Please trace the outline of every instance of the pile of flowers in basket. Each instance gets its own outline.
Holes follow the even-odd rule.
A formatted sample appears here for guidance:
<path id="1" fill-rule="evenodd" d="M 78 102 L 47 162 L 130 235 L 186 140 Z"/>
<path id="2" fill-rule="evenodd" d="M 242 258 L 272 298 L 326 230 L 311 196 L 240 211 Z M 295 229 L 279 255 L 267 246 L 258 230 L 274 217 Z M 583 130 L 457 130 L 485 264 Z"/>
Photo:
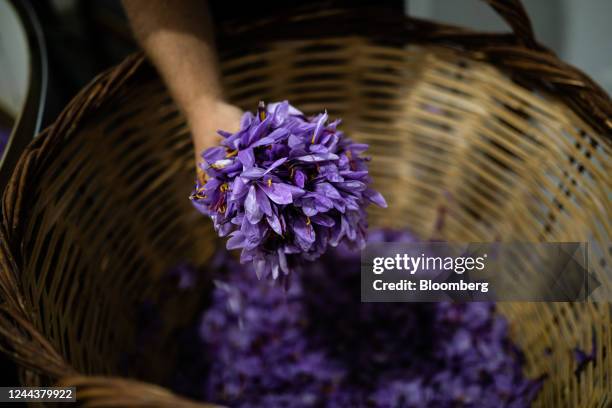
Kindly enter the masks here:
<path id="1" fill-rule="evenodd" d="M 465 407 L 528 407 L 540 388 L 543 379 L 528 379 L 522 373 L 522 354 L 509 337 L 506 319 L 497 313 L 492 302 L 462 303 L 360 303 L 360 252 L 343 246 L 328 252 L 313 263 L 303 265 L 291 278 L 288 287 L 257 278 L 251 265 L 242 265 L 227 253 L 219 254 L 216 261 L 215 284 L 210 303 L 193 324 L 179 336 L 179 357 L 171 379 L 171 387 L 178 393 L 202 400 L 234 407 Z M 374 230 L 368 240 L 375 242 L 411 242 L 416 238 L 408 233 Z M 181 266 L 178 282 L 191 282 L 196 271 Z"/>

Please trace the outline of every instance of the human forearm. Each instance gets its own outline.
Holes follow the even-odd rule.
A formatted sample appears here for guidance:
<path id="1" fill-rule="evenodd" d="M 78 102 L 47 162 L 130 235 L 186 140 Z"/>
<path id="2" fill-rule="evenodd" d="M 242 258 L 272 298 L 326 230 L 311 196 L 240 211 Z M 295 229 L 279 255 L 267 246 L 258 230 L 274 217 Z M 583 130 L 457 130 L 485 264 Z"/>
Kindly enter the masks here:
<path id="1" fill-rule="evenodd" d="M 161 0 L 122 0 L 137 39 L 162 76 L 175 100 L 189 117 L 194 114 L 194 110 L 200 111 L 204 103 L 213 103 L 221 98 L 222 91 L 220 85 L 217 58 L 215 50 L 212 23 L 206 2 L 198 0 L 183 0 L 179 1 Z"/>
<path id="2" fill-rule="evenodd" d="M 166 0 L 122 0 L 137 39 L 159 72 L 173 97 L 185 114 L 191 128 L 197 162 L 200 158 L 199 153 L 218 142 L 217 130 L 236 131 L 239 126 L 241 110 L 223 101 L 213 34 L 212 21 L 205 1 L 193 0 L 170 1 Z"/>

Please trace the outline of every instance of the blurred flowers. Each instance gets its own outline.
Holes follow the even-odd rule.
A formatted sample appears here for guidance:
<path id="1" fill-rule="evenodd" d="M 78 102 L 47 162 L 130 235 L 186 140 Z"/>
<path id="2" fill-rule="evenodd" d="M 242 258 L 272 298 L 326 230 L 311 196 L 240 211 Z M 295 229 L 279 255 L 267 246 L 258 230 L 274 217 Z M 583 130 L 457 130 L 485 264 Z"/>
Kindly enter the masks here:
<path id="1" fill-rule="evenodd" d="M 344 242 L 361 249 L 365 243 L 366 219 L 365 208 L 370 202 L 385 208 L 387 204 L 381 195 L 368 187 L 370 180 L 366 164 L 368 159 L 360 156 L 368 146 L 352 142 L 337 128 L 339 121 L 328 123 L 328 114 L 324 113 L 309 118 L 285 101 L 264 106 L 261 102 L 256 116 L 249 112 L 243 115 L 240 130 L 234 134 L 218 131 L 225 139 L 220 145 L 203 151 L 202 177 L 198 178 L 191 199 L 198 210 L 211 217 L 219 236 L 228 236 L 227 249 L 242 249 L 241 263 L 252 263 L 258 278 L 270 276 L 274 279 L 288 275 L 301 259 L 314 260 L 324 253 L 329 246 L 335 247 Z"/>
<path id="2" fill-rule="evenodd" d="M 7 129 L 1 128 L 0 129 L 0 158 L 1 158 L 7 145 L 10 138 L 10 133 Z"/>
<path id="3" fill-rule="evenodd" d="M 576 376 L 579 376 L 586 368 L 589 362 L 595 362 L 597 350 L 596 336 L 595 333 L 592 333 L 592 338 L 591 351 L 592 352 L 588 353 L 579 347 L 575 347 L 573 350 L 574 357 L 576 361 L 576 368 L 574 372 Z"/>
<path id="4" fill-rule="evenodd" d="M 528 407 L 541 386 L 541 380 L 528 380 L 522 374 L 522 355 L 509 339 L 506 320 L 496 313 L 493 303 L 429 303 L 413 304 L 360 302 L 359 253 L 342 246 L 325 254 L 303 273 L 294 275 L 287 291 L 266 281 L 258 281 L 251 270 L 228 258 L 230 275 L 216 282 L 211 305 L 205 310 L 197 330 L 200 342 L 192 340 L 191 346 L 200 351 L 200 359 L 193 359 L 194 353 L 181 366 L 200 366 L 199 376 L 193 378 L 192 395 L 207 401 L 238 407 L 430 407 Z M 410 242 L 417 239 L 410 234 L 372 230 L 370 241 Z"/>

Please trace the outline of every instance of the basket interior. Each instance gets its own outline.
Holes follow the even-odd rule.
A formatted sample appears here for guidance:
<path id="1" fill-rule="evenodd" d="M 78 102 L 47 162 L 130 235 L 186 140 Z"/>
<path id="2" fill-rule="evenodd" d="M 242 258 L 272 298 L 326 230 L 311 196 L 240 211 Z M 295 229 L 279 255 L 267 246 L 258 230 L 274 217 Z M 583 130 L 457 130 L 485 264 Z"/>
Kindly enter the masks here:
<path id="1" fill-rule="evenodd" d="M 609 150 L 599 137 L 570 110 L 550 96 L 523 89 L 493 67 L 442 48 L 418 46 L 403 48 L 375 45 L 359 37 L 295 42 L 278 42 L 249 54 L 225 58 L 222 64 L 228 99 L 244 109 L 253 110 L 259 100 L 272 101 L 287 99 L 308 114 L 327 109 L 331 117 L 342 117 L 344 131 L 354 139 L 370 144 L 371 172 L 377 189 L 385 195 L 390 208 L 370 211 L 370 226 L 400 228 L 409 227 L 424 238 L 434 237 L 450 241 L 590 241 L 595 273 L 603 284 L 601 291 L 610 291 L 610 251 L 597 243 L 609 243 Z M 182 260 L 205 266 L 218 242 L 209 222 L 192 208 L 188 198 L 193 182 L 193 154 L 187 126 L 158 78 L 153 76 L 122 90 L 85 120 L 68 136 L 31 193 L 35 198 L 24 237 L 22 281 L 28 303 L 37 311 L 36 324 L 75 368 L 85 373 L 116 374 L 120 371 L 122 357 L 132 345 L 138 306 L 144 299 L 156 299 L 164 289 L 163 273 Z M 504 304 L 499 307 L 509 317 L 514 337 L 527 354 L 527 375 L 549 374 L 538 403 L 548 406 L 574 406 L 604 400 L 612 388 L 609 370 L 612 365 L 610 315 L 608 303 Z M 146 380 L 159 382 L 171 357 L 171 339 L 160 337 Z M 595 335 L 598 361 L 577 378 L 571 349 L 577 345 L 589 351 Z M 194 293 L 172 307 L 177 327 L 194 317 L 200 300 Z M 442 211 L 445 215 L 443 226 L 436 223 Z"/>

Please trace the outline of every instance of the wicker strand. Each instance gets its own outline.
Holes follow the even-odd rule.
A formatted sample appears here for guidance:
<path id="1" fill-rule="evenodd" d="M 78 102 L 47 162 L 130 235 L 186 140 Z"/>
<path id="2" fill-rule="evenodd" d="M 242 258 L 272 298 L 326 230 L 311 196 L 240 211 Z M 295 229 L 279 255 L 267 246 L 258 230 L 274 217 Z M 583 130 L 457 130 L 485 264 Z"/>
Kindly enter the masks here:
<path id="1" fill-rule="evenodd" d="M 77 387 L 77 399 L 81 406 L 95 408 L 110 407 L 165 407 L 188 408 L 223 408 L 219 405 L 198 403 L 178 396 L 161 387 L 156 386 L 138 381 L 112 377 L 82 376 L 68 376 L 61 379 L 56 385 L 62 387 Z"/>

